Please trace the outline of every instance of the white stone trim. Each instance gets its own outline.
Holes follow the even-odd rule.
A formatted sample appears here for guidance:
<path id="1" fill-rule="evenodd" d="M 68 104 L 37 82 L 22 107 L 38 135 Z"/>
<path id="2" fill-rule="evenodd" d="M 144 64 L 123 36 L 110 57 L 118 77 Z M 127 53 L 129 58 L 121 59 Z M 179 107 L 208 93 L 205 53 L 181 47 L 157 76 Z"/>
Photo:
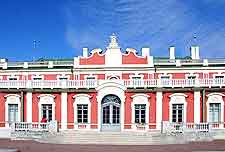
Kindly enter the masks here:
<path id="1" fill-rule="evenodd" d="M 120 98 L 121 103 L 120 108 L 120 117 L 121 127 L 121 131 L 124 131 L 124 104 L 126 96 L 125 97 L 125 93 L 126 87 L 125 86 L 115 82 L 110 82 L 112 81 L 105 83 L 97 87 L 96 90 L 98 91 L 97 94 L 98 110 L 98 131 L 102 130 L 101 129 L 102 118 L 101 120 L 102 112 L 101 114 L 102 107 L 102 103 L 101 105 L 102 100 L 105 96 L 110 94 L 115 95 Z"/>
<path id="2" fill-rule="evenodd" d="M 7 75 L 7 80 L 10 80 L 10 78 L 16 78 L 16 80 L 19 80 L 19 76 L 17 76 L 12 74 L 8 76 Z"/>
<path id="3" fill-rule="evenodd" d="M 133 98 L 131 105 L 132 113 L 132 117 L 131 121 L 132 125 L 132 130 L 136 130 L 137 128 L 136 129 L 135 118 L 135 104 L 145 104 L 146 106 L 145 117 L 146 115 L 145 121 L 148 127 L 149 121 L 149 110 L 150 104 L 148 100 L 149 97 L 150 99 L 150 96 L 149 95 L 140 93 L 141 94 L 136 94 L 130 97 Z"/>
<path id="4" fill-rule="evenodd" d="M 68 81 L 70 79 L 70 75 L 67 75 L 63 74 L 61 75 L 57 75 L 57 80 L 60 80 L 60 78 L 67 78 Z"/>
<path id="5" fill-rule="evenodd" d="M 36 74 L 37 75 L 32 75 L 31 78 L 31 80 L 34 80 L 36 78 L 41 78 L 41 80 L 44 80 L 44 75 L 40 75 Z"/>
<path id="6" fill-rule="evenodd" d="M 8 119 L 8 105 L 11 104 L 18 104 L 18 120 L 20 123 L 21 119 L 21 105 L 20 98 L 21 96 L 17 94 L 6 94 L 8 95 L 4 96 L 6 98 L 5 107 L 5 120 L 6 122 L 10 121 Z"/>
<path id="7" fill-rule="evenodd" d="M 170 110 L 169 113 L 169 121 L 172 122 L 172 105 L 175 104 L 182 104 L 184 105 L 183 118 L 183 122 L 186 123 L 187 117 L 187 106 L 186 97 L 188 96 L 182 93 L 175 93 L 169 96 L 170 97 L 169 110 Z"/>
<path id="8" fill-rule="evenodd" d="M 221 93 L 211 93 L 205 96 L 209 97 L 208 98 L 206 103 L 207 115 L 207 122 L 209 122 L 209 107 L 210 103 L 220 103 L 221 105 L 221 114 L 220 119 L 221 117 L 221 122 L 224 122 L 224 102 L 223 98 L 225 95 Z M 223 124 L 220 124 L 220 128 L 223 128 Z"/>
<path id="9" fill-rule="evenodd" d="M 42 104 L 52 104 L 52 119 L 54 122 L 55 118 L 55 103 L 54 98 L 56 97 L 50 94 L 42 94 L 38 96 L 39 100 L 38 104 L 39 112 L 39 120 L 40 122 L 42 118 L 41 113 L 42 113 L 41 110 Z"/>
<path id="10" fill-rule="evenodd" d="M 192 77 L 192 76 L 196 78 L 194 79 L 198 79 L 199 78 L 199 74 L 198 74 L 189 73 L 185 74 L 185 79 L 188 79 L 188 77 Z"/>
<path id="11" fill-rule="evenodd" d="M 162 116 L 162 107 L 163 93 L 161 92 L 156 92 L 156 128 L 157 130 L 161 130 Z"/>
<path id="12" fill-rule="evenodd" d="M 112 78 L 116 78 L 115 80 L 120 80 L 120 76 L 117 75 L 111 75 L 107 78 L 108 80 L 112 80 Z M 114 79 L 113 80 L 114 80 Z"/>
<path id="13" fill-rule="evenodd" d="M 194 91 L 194 123 L 200 123 L 200 114 L 201 116 L 200 109 L 200 100 L 201 94 L 200 96 L 200 91 Z"/>
<path id="14" fill-rule="evenodd" d="M 94 80 L 97 80 L 97 75 L 89 74 L 91 75 L 85 75 L 84 78 L 85 80 L 89 80 L 87 79 L 91 77 L 92 79 L 92 77 L 96 79 Z"/>
<path id="15" fill-rule="evenodd" d="M 142 74 L 134 73 L 136 74 L 129 75 L 130 79 L 133 79 L 135 77 L 140 77 L 140 79 L 144 79 L 144 75 Z"/>
<path id="16" fill-rule="evenodd" d="M 91 119 L 91 103 L 90 98 L 91 98 L 93 97 L 87 94 L 78 94 L 73 96 L 74 100 L 73 106 L 74 110 L 74 123 L 76 124 L 74 128 L 74 129 L 78 129 L 77 123 L 78 125 L 77 118 L 77 105 L 80 104 L 87 104 L 88 106 L 88 123 L 86 128 L 89 129 L 90 129 Z"/>
<path id="17" fill-rule="evenodd" d="M 218 72 L 218 74 L 213 74 L 213 77 L 215 80 L 216 76 L 223 76 L 225 79 L 225 74 L 221 74 L 221 72 Z"/>
<path id="18" fill-rule="evenodd" d="M 159 74 L 158 77 L 161 81 L 162 77 L 169 77 L 169 79 L 172 79 L 172 74 L 162 73 L 164 74 Z"/>
<path id="19" fill-rule="evenodd" d="M 32 108 L 33 110 L 32 105 L 32 92 L 27 92 L 26 96 L 27 102 L 27 108 L 26 106 L 27 114 L 27 122 L 31 123 L 32 121 Z"/>
<path id="20" fill-rule="evenodd" d="M 61 129 L 63 130 L 67 129 L 67 93 L 66 92 L 62 92 L 61 95 Z"/>

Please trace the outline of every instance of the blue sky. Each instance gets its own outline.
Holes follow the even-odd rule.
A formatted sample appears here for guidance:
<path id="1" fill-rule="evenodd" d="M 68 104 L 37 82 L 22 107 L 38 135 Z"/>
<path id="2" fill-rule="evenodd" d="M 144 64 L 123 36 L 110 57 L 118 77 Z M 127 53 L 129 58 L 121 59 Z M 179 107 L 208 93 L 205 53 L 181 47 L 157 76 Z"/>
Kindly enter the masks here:
<path id="1" fill-rule="evenodd" d="M 225 57 L 225 0 L 190 0 L 186 1 L 182 0 L 79 0 L 22 0 L 18 1 L 12 0 L 8 0 L 0 2 L 0 57 L 18 61 L 37 59 L 42 57 L 47 58 L 69 58 L 75 56 L 81 55 L 82 47 L 87 47 L 91 49 L 98 47 L 104 50 L 108 44 L 110 34 L 115 33 L 118 35 L 119 43 L 123 50 L 128 47 L 133 47 L 139 51 L 142 47 L 150 47 L 152 56 L 168 56 L 168 47 L 172 45 L 176 46 L 176 56 L 185 56 L 189 55 L 189 48 L 191 44 L 197 43 L 200 47 L 200 54 L 203 58 L 208 57 Z M 33 40 L 40 41 L 34 49 Z M 193 40 L 193 35 L 197 35 L 197 41 Z"/>

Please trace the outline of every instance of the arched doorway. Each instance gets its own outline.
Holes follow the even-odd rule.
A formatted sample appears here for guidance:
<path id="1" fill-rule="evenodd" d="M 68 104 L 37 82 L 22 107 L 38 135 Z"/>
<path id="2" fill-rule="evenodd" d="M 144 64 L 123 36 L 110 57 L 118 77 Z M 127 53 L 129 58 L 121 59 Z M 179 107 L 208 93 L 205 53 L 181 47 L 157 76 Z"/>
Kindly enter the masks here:
<path id="1" fill-rule="evenodd" d="M 102 116 L 101 114 L 102 120 L 102 125 L 101 130 L 104 131 L 120 131 L 121 126 L 120 123 L 120 108 L 121 102 L 119 97 L 115 95 L 106 95 L 102 100 L 101 104 L 102 106 Z"/>

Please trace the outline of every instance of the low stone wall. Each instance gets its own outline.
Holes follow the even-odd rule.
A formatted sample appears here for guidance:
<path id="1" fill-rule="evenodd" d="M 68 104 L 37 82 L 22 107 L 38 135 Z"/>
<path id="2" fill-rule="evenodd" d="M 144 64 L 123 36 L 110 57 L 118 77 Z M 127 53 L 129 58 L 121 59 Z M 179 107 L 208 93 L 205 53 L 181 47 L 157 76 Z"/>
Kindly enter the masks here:
<path id="1" fill-rule="evenodd" d="M 11 128 L 7 127 L 3 127 L 5 128 L 0 128 L 0 138 L 10 138 L 11 136 Z"/>

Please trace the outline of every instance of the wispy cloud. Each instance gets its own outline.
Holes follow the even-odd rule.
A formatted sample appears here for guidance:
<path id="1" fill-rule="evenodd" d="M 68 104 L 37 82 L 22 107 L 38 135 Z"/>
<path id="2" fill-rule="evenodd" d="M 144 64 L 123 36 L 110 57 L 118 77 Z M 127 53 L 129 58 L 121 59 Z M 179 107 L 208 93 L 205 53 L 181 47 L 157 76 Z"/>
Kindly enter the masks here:
<path id="1" fill-rule="evenodd" d="M 174 0 L 151 0 L 147 1 L 143 0 L 136 1 L 132 0 L 105 0 L 91 1 L 84 0 L 75 2 L 71 1 L 65 5 L 66 23 L 66 38 L 71 46 L 79 50 L 83 47 L 87 46 L 92 48 L 97 47 L 104 48 L 107 44 L 108 36 L 115 31 L 119 36 L 119 40 L 122 48 L 131 47 L 138 49 L 144 46 L 148 46 L 152 48 L 153 55 L 162 55 L 164 56 L 168 54 L 167 48 L 171 45 L 175 45 L 177 48 L 176 54 L 179 56 L 185 56 L 190 54 L 188 50 L 193 41 L 193 37 L 196 32 L 197 38 L 197 42 L 201 48 L 201 56 L 212 56 L 214 57 L 224 55 L 220 53 L 225 53 L 225 20 L 220 16 L 225 16 L 225 10 L 221 9 L 225 7 L 225 0 L 219 0 L 215 1 L 211 0 L 201 0 L 197 2 L 193 0 L 186 2 Z M 214 52 L 220 52 L 219 54 Z"/>

